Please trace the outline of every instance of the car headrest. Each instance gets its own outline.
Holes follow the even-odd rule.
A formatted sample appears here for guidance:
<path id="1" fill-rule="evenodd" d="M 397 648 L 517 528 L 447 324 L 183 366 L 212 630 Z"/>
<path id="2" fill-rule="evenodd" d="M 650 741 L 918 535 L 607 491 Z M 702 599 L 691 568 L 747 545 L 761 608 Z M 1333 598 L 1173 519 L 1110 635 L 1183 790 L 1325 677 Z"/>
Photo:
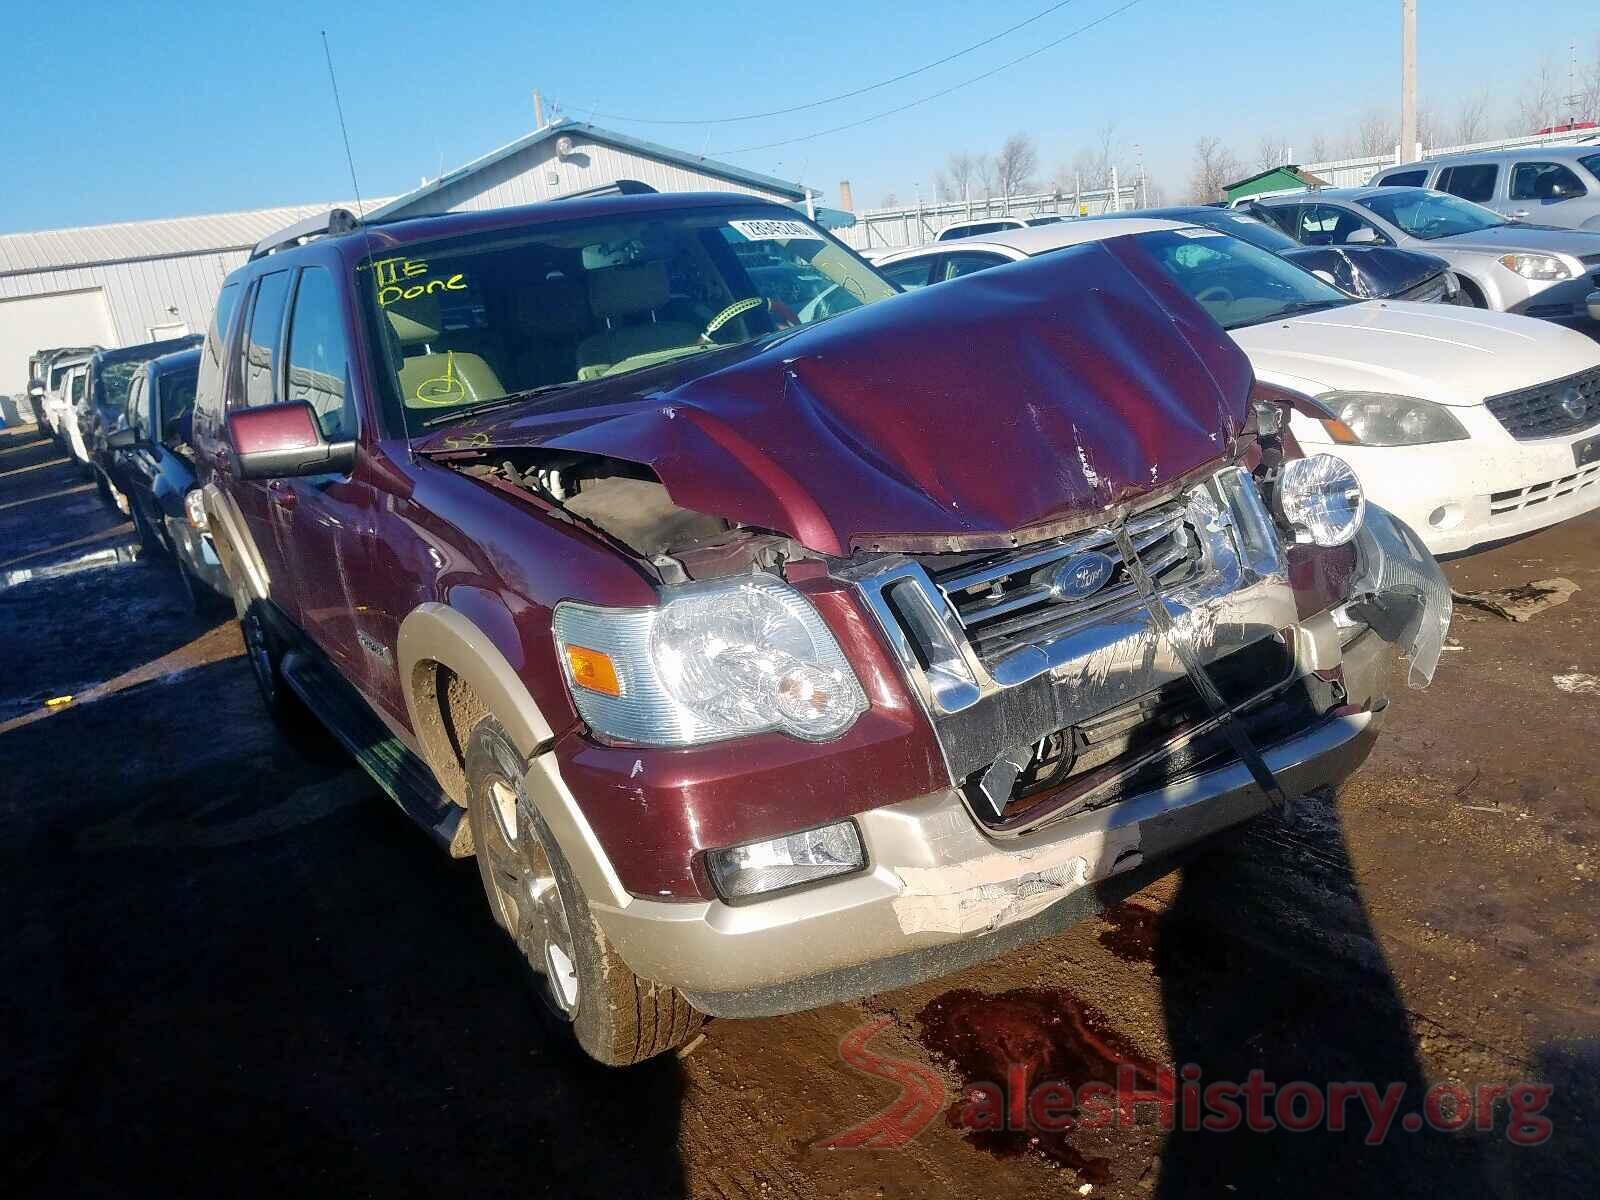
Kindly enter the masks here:
<path id="1" fill-rule="evenodd" d="M 514 319 L 519 326 L 536 336 L 549 340 L 573 337 L 590 329 L 589 300 L 585 285 L 580 281 L 563 276 L 555 276 L 518 292 L 513 302 Z"/>
<path id="2" fill-rule="evenodd" d="M 427 342 L 437 339 L 444 329 L 439 301 L 436 296 L 423 296 L 410 300 L 398 300 L 386 307 L 385 311 L 391 326 L 401 343 L 405 345 Z"/>
<path id="3" fill-rule="evenodd" d="M 590 307 L 597 318 L 604 319 L 648 313 L 664 305 L 671 296 L 666 265 L 658 260 L 625 266 L 605 268 L 590 273 L 588 283 Z"/>

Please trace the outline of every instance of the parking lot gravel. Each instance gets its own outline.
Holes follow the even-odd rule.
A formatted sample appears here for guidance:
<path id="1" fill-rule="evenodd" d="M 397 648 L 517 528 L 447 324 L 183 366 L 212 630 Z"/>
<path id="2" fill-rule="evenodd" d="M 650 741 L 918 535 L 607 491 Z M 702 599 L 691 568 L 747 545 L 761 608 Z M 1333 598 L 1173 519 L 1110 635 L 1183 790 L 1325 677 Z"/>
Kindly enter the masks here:
<path id="1" fill-rule="evenodd" d="M 1445 565 L 1456 590 L 1478 592 L 1560 577 L 1579 586 L 1568 602 L 1520 624 L 1462 607 L 1432 689 L 1398 694 L 1374 758 L 1341 792 L 1262 819 L 1099 919 L 945 980 L 778 1020 L 713 1022 L 688 1052 L 618 1073 L 564 1055 L 540 1033 L 516 955 L 491 922 L 473 863 L 447 860 L 330 744 L 288 744 L 263 715 L 233 622 L 189 613 L 172 563 L 137 554 L 132 529 L 54 447 L 27 428 L 0 430 L 0 869 L 9 922 L 0 953 L 5 1044 L 0 1099 L 6 1190 L 14 1196 L 282 1194 L 666 1197 L 1592 1196 L 1600 1174 L 1600 775 L 1600 513 Z M 1429 1086 L 1547 1085 L 1548 1136 L 1529 1146 L 1509 1136 L 1506 1099 L 1492 1104 L 1491 1128 L 1447 1133 L 1396 1122 L 1381 1145 L 1367 1145 L 1368 1121 L 1301 1132 L 1164 1131 L 1151 1104 L 1133 1127 L 985 1133 L 958 1126 L 963 1096 L 1016 1062 L 1039 1079 L 1145 1079 L 1192 1063 L 1205 1081 L 1406 1084 L 1399 1113 L 1420 1113 Z"/>

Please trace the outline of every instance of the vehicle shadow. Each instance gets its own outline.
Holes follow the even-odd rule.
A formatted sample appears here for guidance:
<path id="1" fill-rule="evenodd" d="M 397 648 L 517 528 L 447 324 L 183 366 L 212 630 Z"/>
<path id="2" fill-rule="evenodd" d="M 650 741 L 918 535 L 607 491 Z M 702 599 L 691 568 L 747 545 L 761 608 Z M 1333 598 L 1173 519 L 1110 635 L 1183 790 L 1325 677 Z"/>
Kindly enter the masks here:
<path id="1" fill-rule="evenodd" d="M 1305 1080 L 1326 1098 L 1330 1082 L 1373 1083 L 1379 1097 L 1396 1082 L 1406 1090 L 1382 1142 L 1369 1145 L 1375 1126 L 1359 1099 L 1347 1100 L 1342 1132 L 1325 1117 L 1303 1132 L 1283 1127 L 1277 1095 L 1266 1096 L 1261 1108 L 1277 1128 L 1252 1131 L 1248 1117 L 1232 1130 L 1178 1128 L 1168 1136 L 1161 1157 L 1158 1197 L 1236 1194 L 1242 1196 L 1488 1195 L 1483 1155 L 1493 1134 L 1405 1129 L 1405 1114 L 1422 1114 L 1426 1081 L 1405 1005 L 1368 916 L 1346 849 L 1336 800 L 1306 796 L 1286 816 L 1270 813 L 1184 866 L 1176 898 L 1157 922 L 1154 948 L 1173 1060 L 1179 1071 L 1194 1063 L 1201 1090 L 1214 1083 L 1246 1084 L 1254 1072 L 1277 1089 Z M 1292 1124 L 1308 1112 L 1304 1095 L 1289 1110 Z M 1247 1115 L 1247 1100 L 1234 1098 Z"/>
<path id="2" fill-rule="evenodd" d="M 353 766 L 304 757 L 264 718 L 246 662 L 235 657 L 0 734 L 9 780 L 0 808 L 8 832 L 0 856 L 12 934 L 0 946 L 0 1016 L 9 1032 L 0 1121 L 12 1195 L 195 1193 L 277 1196 L 309 1190 L 355 1195 L 682 1196 L 677 1140 L 683 1075 L 674 1057 L 622 1073 L 577 1061 L 542 1033 L 521 959 L 490 919 L 473 862 L 448 860 Z"/>

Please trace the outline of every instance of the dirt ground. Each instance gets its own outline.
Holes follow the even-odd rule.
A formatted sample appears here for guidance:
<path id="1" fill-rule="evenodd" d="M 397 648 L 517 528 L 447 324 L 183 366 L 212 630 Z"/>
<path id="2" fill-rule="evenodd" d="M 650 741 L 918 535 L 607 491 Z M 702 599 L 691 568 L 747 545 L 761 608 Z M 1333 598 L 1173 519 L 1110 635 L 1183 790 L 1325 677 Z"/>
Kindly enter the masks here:
<path id="1" fill-rule="evenodd" d="M 9 928 L 0 949 L 0 1135 L 6 1193 L 24 1195 L 514 1195 L 668 1197 L 1594 1196 L 1600 1181 L 1599 783 L 1593 765 L 1600 738 L 1600 514 L 1446 565 L 1456 587 L 1470 590 L 1565 575 L 1583 590 L 1524 625 L 1461 609 L 1433 689 L 1397 695 L 1379 750 L 1341 794 L 1265 820 L 1102 918 L 949 979 L 785 1019 L 713 1023 L 693 1052 L 620 1074 L 570 1061 L 540 1035 L 516 959 L 489 919 L 473 864 L 445 859 L 337 752 L 287 745 L 262 715 L 232 622 L 189 614 L 171 563 L 135 556 L 131 528 L 28 427 L 0 432 L 0 869 Z M 1133 1128 L 982 1134 L 951 1127 L 945 1111 L 1009 1062 L 1032 1062 L 1036 1078 L 1111 1079 L 1120 1064 L 1138 1080 L 1191 1063 L 1212 1080 L 1404 1083 L 1403 1113 L 1420 1112 L 1426 1086 L 1548 1084 L 1549 1139 L 1528 1147 L 1508 1139 L 1504 1100 L 1489 1130 L 1446 1133 L 1395 1126 L 1382 1146 L 1364 1145 L 1368 1122 L 1353 1117 L 1344 1132 L 1162 1132 L 1150 1104 Z M 849 1134 L 901 1096 L 901 1146 Z"/>

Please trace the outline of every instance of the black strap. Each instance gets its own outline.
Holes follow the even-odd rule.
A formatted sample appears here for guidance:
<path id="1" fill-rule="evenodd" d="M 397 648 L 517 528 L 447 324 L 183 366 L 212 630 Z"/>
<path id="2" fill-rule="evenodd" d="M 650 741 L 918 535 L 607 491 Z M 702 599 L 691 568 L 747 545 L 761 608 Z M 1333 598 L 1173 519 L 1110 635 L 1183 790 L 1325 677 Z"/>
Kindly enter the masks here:
<path id="1" fill-rule="evenodd" d="M 1261 756 L 1245 728 L 1237 720 L 1197 654 L 1187 634 L 1175 625 L 1153 581 L 1141 561 L 1123 522 L 1119 521 L 1113 531 L 1117 546 L 1137 587 L 1145 599 L 1147 608 L 1159 633 L 1165 637 L 1179 657 L 1202 699 L 1215 717 L 1238 755 L 1272 804 L 1287 812 L 1289 801 L 1273 773 Z"/>

